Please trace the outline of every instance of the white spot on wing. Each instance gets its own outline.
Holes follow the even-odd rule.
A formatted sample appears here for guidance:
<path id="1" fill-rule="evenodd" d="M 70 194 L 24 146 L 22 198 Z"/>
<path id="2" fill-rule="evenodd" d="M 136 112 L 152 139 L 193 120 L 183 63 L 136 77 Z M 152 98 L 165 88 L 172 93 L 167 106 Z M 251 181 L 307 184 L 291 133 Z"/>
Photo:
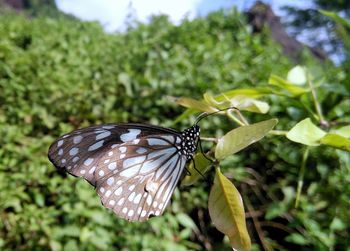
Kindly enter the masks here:
<path id="1" fill-rule="evenodd" d="M 146 151 L 147 153 L 147 149 L 142 147 L 138 148 L 136 151 L 136 153 L 141 154 L 145 153 Z"/>
<path id="2" fill-rule="evenodd" d="M 150 206 L 152 202 L 152 196 L 149 194 L 146 200 L 147 204 Z"/>
<path id="3" fill-rule="evenodd" d="M 79 150 L 79 149 L 75 147 L 73 148 L 69 151 L 69 153 L 72 157 L 73 156 L 77 154 Z"/>
<path id="4" fill-rule="evenodd" d="M 128 188 L 130 192 L 131 191 L 134 190 L 135 186 L 136 185 L 132 185 Z"/>
<path id="5" fill-rule="evenodd" d="M 121 198 L 118 202 L 117 204 L 120 206 L 123 204 L 125 199 L 123 198 Z"/>
<path id="6" fill-rule="evenodd" d="M 127 149 L 125 146 L 121 146 L 123 147 L 119 147 L 119 151 L 122 153 L 125 153 Z"/>
<path id="7" fill-rule="evenodd" d="M 139 170 L 141 165 L 139 165 L 141 164 L 137 165 L 131 168 L 129 168 L 121 172 L 120 171 L 120 176 L 127 177 L 131 177 L 136 175 Z"/>
<path id="8" fill-rule="evenodd" d="M 113 186 L 112 185 L 114 182 L 114 177 L 111 177 L 107 179 L 107 183 L 109 186 Z"/>
<path id="9" fill-rule="evenodd" d="M 124 188 L 120 187 L 116 190 L 114 191 L 116 192 L 114 192 L 116 196 L 118 196 L 122 194 L 123 189 Z"/>
<path id="10" fill-rule="evenodd" d="M 59 142 L 58 140 L 57 147 L 63 146 L 62 145 L 64 141 L 63 140 L 60 140 Z"/>
<path id="11" fill-rule="evenodd" d="M 63 155 L 63 149 L 61 149 L 58 151 L 58 155 Z"/>
<path id="12" fill-rule="evenodd" d="M 142 195 L 140 192 L 134 199 L 134 203 L 137 204 L 140 202 Z"/>
<path id="13" fill-rule="evenodd" d="M 73 139 L 74 144 L 76 144 L 80 143 L 83 138 L 81 135 L 77 135 L 79 136 L 75 136 Z"/>
<path id="14" fill-rule="evenodd" d="M 133 201 L 135 196 L 135 192 L 133 192 L 129 195 L 128 199 L 129 201 Z"/>
<path id="15" fill-rule="evenodd" d="M 105 140 L 100 140 L 102 141 L 99 141 L 92 145 L 88 148 L 88 151 L 93 151 L 99 148 L 103 145 L 104 141 Z"/>
<path id="16" fill-rule="evenodd" d="M 133 216 L 134 212 L 135 211 L 131 210 L 128 212 L 128 216 L 130 217 Z"/>
<path id="17" fill-rule="evenodd" d="M 96 140 L 99 140 L 107 137 L 111 135 L 111 132 L 109 131 L 105 131 L 101 133 L 96 136 Z"/>
<path id="18" fill-rule="evenodd" d="M 161 136 L 161 137 L 168 141 L 172 143 L 174 143 L 174 137 L 169 135 L 165 135 Z"/>
<path id="19" fill-rule="evenodd" d="M 89 158 L 85 160 L 84 163 L 85 166 L 89 166 L 94 160 L 93 158 Z"/>
<path id="20" fill-rule="evenodd" d="M 93 167 L 89 170 L 89 174 L 91 174 L 95 171 L 96 167 L 95 165 L 94 167 Z"/>
<path id="21" fill-rule="evenodd" d="M 124 169 L 129 167 L 135 165 L 139 164 L 145 160 L 147 158 L 144 156 L 139 156 L 137 157 L 129 158 L 124 161 L 123 163 L 123 167 Z"/>
<path id="22" fill-rule="evenodd" d="M 117 163 L 115 162 L 113 162 L 109 164 L 108 167 L 109 170 L 113 170 L 116 169 L 117 165 Z"/>
<path id="23" fill-rule="evenodd" d="M 161 139 L 155 138 L 148 138 L 147 140 L 149 145 L 151 146 L 154 145 L 169 145 L 169 142 L 166 141 Z"/>
<path id="24" fill-rule="evenodd" d="M 122 134 L 120 137 L 121 141 L 126 142 L 134 140 L 141 132 L 141 130 L 137 129 L 128 129 L 129 132 L 127 133 Z"/>

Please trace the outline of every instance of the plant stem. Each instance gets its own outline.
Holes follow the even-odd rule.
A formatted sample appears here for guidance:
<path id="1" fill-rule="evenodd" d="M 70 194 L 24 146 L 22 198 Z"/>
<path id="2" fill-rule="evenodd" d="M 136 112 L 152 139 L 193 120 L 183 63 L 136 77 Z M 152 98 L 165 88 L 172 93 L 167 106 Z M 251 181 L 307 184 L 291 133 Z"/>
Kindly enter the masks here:
<path id="1" fill-rule="evenodd" d="M 307 147 L 303 155 L 303 157 L 300 170 L 299 172 L 298 183 L 296 198 L 295 204 L 295 208 L 298 208 L 299 204 L 299 203 L 301 192 L 303 185 L 303 181 L 305 172 L 306 164 L 309 152 L 309 147 Z"/>
<path id="2" fill-rule="evenodd" d="M 229 118 L 241 126 L 247 125 L 246 124 L 237 118 L 229 112 L 226 113 Z M 242 115 L 239 113 L 241 116 L 240 116 L 242 119 Z"/>
<path id="3" fill-rule="evenodd" d="M 314 103 L 316 111 L 318 115 L 319 119 L 321 125 L 328 127 L 329 125 L 327 121 L 324 118 L 320 104 L 318 101 L 317 94 L 313 85 L 312 80 L 311 82 L 310 77 L 308 73 L 307 75 L 308 81 L 307 79 L 308 84 L 310 87 Z"/>
<path id="4" fill-rule="evenodd" d="M 216 138 L 204 137 L 200 137 L 201 140 L 213 142 L 217 143 L 218 141 L 218 139 Z"/>
<path id="5" fill-rule="evenodd" d="M 277 130 L 272 130 L 268 133 L 274 135 L 280 135 L 285 136 L 288 132 L 289 131 Z"/>

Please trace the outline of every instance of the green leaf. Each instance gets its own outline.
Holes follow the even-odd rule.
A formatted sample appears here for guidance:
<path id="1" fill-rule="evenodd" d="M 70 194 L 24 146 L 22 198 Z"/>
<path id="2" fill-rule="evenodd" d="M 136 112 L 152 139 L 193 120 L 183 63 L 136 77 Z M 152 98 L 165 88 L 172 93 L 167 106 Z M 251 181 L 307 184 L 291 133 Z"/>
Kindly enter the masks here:
<path id="1" fill-rule="evenodd" d="M 198 229 L 196 225 L 192 219 L 186 214 L 182 213 L 178 213 L 177 215 L 176 213 L 176 217 L 179 223 L 183 226 L 187 228 L 189 228 L 193 230 L 197 230 Z"/>
<path id="2" fill-rule="evenodd" d="M 311 146 L 315 146 L 320 145 L 320 139 L 323 138 L 326 134 L 326 132 L 325 132 L 316 126 L 311 122 L 310 118 L 306 118 L 298 123 L 288 132 L 286 136 L 289 140 L 306 145 Z"/>
<path id="3" fill-rule="evenodd" d="M 207 112 L 212 112 L 216 111 L 216 109 L 206 103 L 206 102 L 190 98 L 186 97 L 169 97 L 172 101 L 177 103 L 178 104 L 188 108 L 192 108 L 200 111 Z"/>
<path id="4" fill-rule="evenodd" d="M 319 10 L 322 14 L 331 18 L 336 22 L 339 24 L 340 24 L 349 29 L 350 29 L 350 22 L 336 14 L 336 13 L 323 10 Z"/>
<path id="5" fill-rule="evenodd" d="M 330 229 L 334 231 L 341 231 L 345 229 L 347 228 L 345 227 L 347 227 L 345 222 L 344 222 L 340 219 L 336 217 L 332 220 L 332 221 L 330 225 Z"/>
<path id="6" fill-rule="evenodd" d="M 264 114 L 267 113 L 270 107 L 268 103 L 251 98 L 249 98 L 241 96 L 237 96 L 237 97 L 231 100 L 232 105 L 238 109 L 253 112 L 260 113 Z"/>
<path id="7" fill-rule="evenodd" d="M 240 96 L 244 96 L 254 98 L 258 98 L 262 96 L 267 94 L 271 94 L 271 92 L 269 89 L 265 88 L 243 88 L 241 89 L 236 89 L 225 92 L 222 94 L 215 97 L 218 101 L 221 101 L 225 99 L 226 98 L 232 98 L 239 95 Z"/>
<path id="8" fill-rule="evenodd" d="M 204 174 L 207 170 L 211 163 L 207 158 L 206 159 L 202 153 L 196 153 L 194 156 L 194 158 L 195 166 L 197 170 L 195 170 L 194 166 L 193 161 L 191 161 L 187 169 L 191 175 L 186 175 L 181 182 L 181 186 L 182 185 L 188 186 L 193 184 L 199 179 L 203 177 L 198 173 Z"/>
<path id="9" fill-rule="evenodd" d="M 215 158 L 222 159 L 233 154 L 258 141 L 262 138 L 277 124 L 278 120 L 275 119 L 268 120 L 246 126 L 242 126 L 238 128 L 232 130 L 222 137 L 220 138 L 215 150 Z"/>
<path id="10" fill-rule="evenodd" d="M 301 66 L 297 65 L 288 72 L 287 76 L 287 80 L 291 83 L 297 85 L 303 85 L 306 83 L 307 79 L 307 73 L 305 68 Z"/>
<path id="11" fill-rule="evenodd" d="M 350 138 L 350 125 L 348 125 L 343 127 L 342 127 L 335 130 L 333 130 L 330 132 L 337 134 L 346 138 Z"/>
<path id="12" fill-rule="evenodd" d="M 286 95 L 293 96 L 299 96 L 305 93 L 309 92 L 309 89 L 304 88 L 297 86 L 290 82 L 278 76 L 272 74 L 269 79 L 268 82 L 269 84 L 277 87 L 281 89 L 282 93 L 285 93 Z"/>
<path id="13" fill-rule="evenodd" d="M 221 173 L 219 168 L 216 168 L 216 174 L 214 184 L 210 192 L 208 206 L 211 219 L 218 230 L 227 235 L 230 240 L 232 247 L 233 248 L 238 251 L 245 251 L 251 249 L 251 241 L 246 227 L 244 207 L 241 196 L 233 184 Z"/>
<path id="14" fill-rule="evenodd" d="M 301 245 L 306 245 L 310 243 L 309 240 L 300 234 L 297 233 L 293 233 L 287 237 L 286 240 L 292 243 L 293 243 Z"/>
<path id="15" fill-rule="evenodd" d="M 334 134 L 331 133 L 327 134 L 322 138 L 320 140 L 321 143 L 327 145 L 337 148 L 347 151 L 350 151 L 350 139 L 348 139 L 344 137 L 337 134 Z"/>
<path id="16" fill-rule="evenodd" d="M 287 205 L 283 203 L 279 202 L 275 202 L 273 203 L 272 203 L 268 206 L 267 211 L 265 215 L 265 219 L 270 220 L 282 215 L 283 214 L 288 211 Z"/>
<path id="17" fill-rule="evenodd" d="M 203 96 L 204 100 L 210 105 L 218 108 L 221 109 L 232 106 L 228 99 L 219 101 L 213 96 L 209 93 L 205 93 Z"/>
<path id="18" fill-rule="evenodd" d="M 250 97 L 248 97 L 244 95 L 234 95 L 234 96 L 230 98 L 224 95 L 221 96 L 224 97 L 219 100 L 218 96 L 217 98 L 208 93 L 205 93 L 203 96 L 205 101 L 209 104 L 220 109 L 223 109 L 229 107 L 234 107 L 240 110 L 251 111 L 249 112 L 265 113 L 269 110 L 269 106 L 266 102 L 260 101 Z"/>

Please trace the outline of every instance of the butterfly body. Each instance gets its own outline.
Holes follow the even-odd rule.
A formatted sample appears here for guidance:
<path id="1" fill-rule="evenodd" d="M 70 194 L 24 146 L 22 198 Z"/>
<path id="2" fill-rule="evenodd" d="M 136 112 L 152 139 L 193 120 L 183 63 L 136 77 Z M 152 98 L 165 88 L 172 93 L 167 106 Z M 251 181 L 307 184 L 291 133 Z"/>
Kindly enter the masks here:
<path id="1" fill-rule="evenodd" d="M 171 129 L 150 125 L 130 124 L 109 124 L 84 128 L 74 131 L 59 138 L 49 147 L 49 159 L 59 170 L 64 170 L 73 175 L 85 178 L 89 183 L 95 186 L 104 206 L 111 209 L 120 217 L 134 221 L 143 221 L 152 216 L 162 214 L 179 180 L 187 161 L 191 159 L 196 150 L 199 137 L 199 126 L 195 125 L 181 132 Z"/>

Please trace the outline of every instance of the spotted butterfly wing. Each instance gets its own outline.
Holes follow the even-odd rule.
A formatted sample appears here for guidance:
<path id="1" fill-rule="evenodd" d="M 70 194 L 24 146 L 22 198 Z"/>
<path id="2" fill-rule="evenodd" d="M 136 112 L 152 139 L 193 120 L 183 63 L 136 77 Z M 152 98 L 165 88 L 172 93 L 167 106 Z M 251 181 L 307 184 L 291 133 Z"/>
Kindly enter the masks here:
<path id="1" fill-rule="evenodd" d="M 111 209 L 120 217 L 133 221 L 143 221 L 152 216 L 157 216 L 162 214 L 177 184 L 187 162 L 192 156 L 196 149 L 199 135 L 199 128 L 197 124 L 180 133 L 174 130 L 155 126 L 139 124 L 107 124 L 109 125 L 94 126 L 74 131 L 59 138 L 49 148 L 49 160 L 59 169 L 64 170 L 73 175 L 85 178 L 89 183 L 95 186 L 104 206 Z"/>

